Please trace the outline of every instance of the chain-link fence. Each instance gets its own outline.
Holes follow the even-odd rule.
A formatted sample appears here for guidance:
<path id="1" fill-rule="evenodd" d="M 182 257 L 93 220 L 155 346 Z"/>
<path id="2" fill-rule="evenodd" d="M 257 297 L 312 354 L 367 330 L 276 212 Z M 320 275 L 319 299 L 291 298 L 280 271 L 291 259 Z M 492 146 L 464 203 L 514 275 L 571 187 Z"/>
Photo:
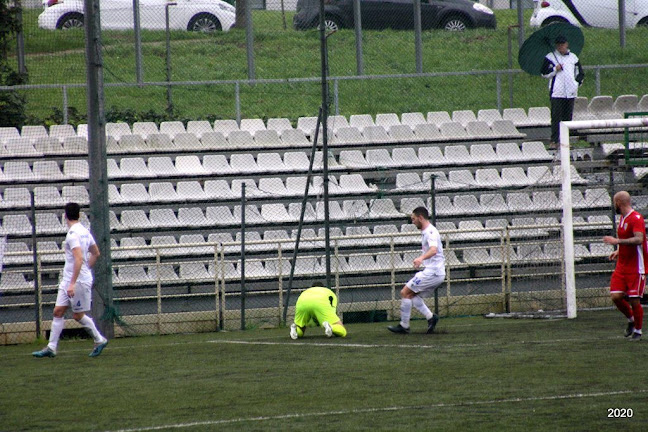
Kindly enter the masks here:
<path id="1" fill-rule="evenodd" d="M 140 334 L 211 330 L 280 324 L 285 303 L 289 303 L 289 318 L 300 290 L 325 280 L 327 260 L 345 321 L 396 318 L 400 289 L 413 274 L 412 262 L 420 248 L 420 235 L 408 217 L 417 206 L 430 208 L 445 243 L 447 281 L 428 302 L 444 315 L 564 309 L 560 165 L 542 143 L 548 138 L 549 115 L 546 82 L 509 68 L 508 40 L 516 57 L 515 10 L 496 11 L 497 29 L 474 28 L 453 32 L 423 28 L 419 55 L 411 15 L 382 14 L 398 22 L 371 26 L 371 10 L 361 8 L 362 33 L 359 39 L 348 21 L 327 20 L 330 83 L 329 152 L 311 154 L 321 99 L 318 25 L 296 26 L 295 3 L 254 3 L 252 52 L 246 50 L 246 33 L 219 22 L 221 31 L 186 31 L 188 27 L 216 25 L 202 10 L 179 18 L 189 2 L 140 2 L 141 31 L 114 27 L 133 22 L 132 1 L 102 2 L 103 49 L 106 102 L 106 139 L 113 287 L 94 287 L 98 293 L 113 289 L 116 334 Z M 64 259 L 62 251 L 66 230 L 62 207 L 68 201 L 81 203 L 91 223 L 83 29 L 48 30 L 42 14 L 53 14 L 66 3 L 23 12 L 25 55 L 30 85 L 16 90 L 27 98 L 28 124 L 10 124 L 0 129 L 0 225 L 6 242 L 0 285 L 0 319 L 2 343 L 14 343 L 47 334 Z M 639 210 L 648 208 L 648 200 L 632 173 L 616 163 L 623 145 L 607 144 L 598 149 L 575 148 L 572 177 L 579 307 L 607 305 L 608 249 L 599 239 L 614 226 L 610 198 L 620 188 L 632 192 Z M 622 63 L 612 48 L 617 32 L 586 27 L 588 44 L 581 58 L 590 69 L 575 108 L 575 118 L 621 116 L 633 105 L 595 95 L 634 93 L 634 109 L 648 110 L 642 77 L 644 28 L 630 29 Z M 325 249 L 323 158 L 328 162 L 330 250 Z M 158 25 L 169 10 L 170 32 Z M 214 1 L 221 13 L 234 14 L 231 8 Z M 73 15 L 58 23 L 74 27 Z M 525 26 L 533 11 L 524 11 Z"/>
<path id="2" fill-rule="evenodd" d="M 287 151 L 196 155 L 192 152 L 161 156 L 113 153 L 109 160 L 111 237 L 116 334 L 140 334 L 211 330 L 281 324 L 285 301 L 292 307 L 302 289 L 324 282 L 326 265 L 323 187 L 321 153 L 315 153 L 315 174 L 309 179 L 310 152 Z M 413 209 L 421 205 L 434 210 L 434 223 L 441 232 L 445 247 L 447 281 L 429 303 L 445 315 L 564 309 L 563 259 L 560 188 L 560 167 L 543 146 L 513 144 L 494 146 L 490 144 L 450 145 L 359 146 L 354 150 L 332 147 L 328 162 L 333 172 L 329 180 L 330 264 L 333 288 L 340 294 L 340 312 L 351 319 L 384 319 L 398 316 L 399 291 L 413 273 L 412 261 L 420 252 L 420 233 L 408 219 Z M 70 154 L 54 161 L 40 157 L 4 161 L 2 231 L 7 236 L 0 305 L 6 342 L 26 340 L 47 332 L 64 258 L 62 251 L 66 227 L 61 208 L 66 201 L 88 204 L 87 162 Z M 607 161 L 583 161 L 572 173 L 576 242 L 575 250 L 579 306 L 607 305 L 608 247 L 599 239 L 612 230 L 611 196 L 617 189 L 637 187 L 617 179 L 611 190 Z M 493 167 L 484 166 L 484 156 L 473 157 L 489 148 L 495 156 L 506 146 L 509 160 L 514 147 L 528 158 L 515 162 L 492 159 Z M 307 182 L 310 186 L 299 239 L 298 224 Z M 213 175 L 214 167 L 239 171 Z M 461 167 L 451 160 L 462 155 L 467 158 Z M 22 166 L 22 177 L 17 177 L 16 165 Z M 637 196 L 639 210 L 647 203 Z M 537 160 L 528 159 L 534 150 Z"/>
<path id="3" fill-rule="evenodd" d="M 234 7 L 219 1 L 200 3 L 181 1 L 172 4 L 161 0 L 133 1 L 120 0 L 101 4 L 103 67 L 108 121 L 229 119 L 286 117 L 294 123 L 301 116 L 314 115 L 321 99 L 318 80 L 321 74 L 317 0 L 253 2 L 252 25 L 246 30 L 244 20 L 234 28 Z M 414 19 L 415 2 L 359 1 L 361 30 L 354 31 L 354 1 L 340 0 L 326 4 L 327 41 L 333 112 L 345 115 L 471 109 L 547 106 L 547 83 L 541 78 L 528 76 L 517 69 L 518 31 L 522 37 L 536 29 L 530 26 L 533 5 L 526 1 L 521 24 L 516 10 L 502 9 L 490 11 L 471 3 L 422 2 L 422 33 L 415 32 Z M 85 53 L 83 25 L 83 2 L 70 3 L 50 1 L 48 7 L 25 8 L 22 16 L 24 48 L 18 56 L 30 78 L 21 92 L 26 98 L 27 124 L 85 123 Z M 643 52 L 645 28 L 628 29 L 623 58 L 617 55 L 619 32 L 585 27 L 586 45 L 580 57 L 589 74 L 579 93 L 590 98 L 598 95 L 643 94 L 641 75 L 647 66 Z M 516 1 L 488 3 L 499 8 L 518 5 Z M 135 31 L 135 16 L 139 15 L 140 29 Z M 139 3 L 139 14 L 133 14 L 133 5 Z M 167 11 L 169 15 L 169 31 L 165 31 Z M 464 29 L 458 33 L 442 29 Z M 12 62 L 16 56 L 9 52 Z"/>

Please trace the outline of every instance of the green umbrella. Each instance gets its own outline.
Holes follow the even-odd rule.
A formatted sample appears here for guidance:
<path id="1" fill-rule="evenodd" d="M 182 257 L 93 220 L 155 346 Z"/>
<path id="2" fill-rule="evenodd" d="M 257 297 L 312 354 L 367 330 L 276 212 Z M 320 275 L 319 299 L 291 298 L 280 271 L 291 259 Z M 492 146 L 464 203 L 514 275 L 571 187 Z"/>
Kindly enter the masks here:
<path id="1" fill-rule="evenodd" d="M 559 36 L 565 37 L 569 44 L 569 49 L 577 55 L 580 54 L 584 45 L 584 37 L 580 28 L 567 23 L 555 23 L 546 26 L 535 32 L 525 41 L 520 50 L 518 56 L 518 61 L 522 69 L 528 73 L 534 75 L 541 75 L 541 69 L 546 55 L 555 50 L 554 40 Z"/>

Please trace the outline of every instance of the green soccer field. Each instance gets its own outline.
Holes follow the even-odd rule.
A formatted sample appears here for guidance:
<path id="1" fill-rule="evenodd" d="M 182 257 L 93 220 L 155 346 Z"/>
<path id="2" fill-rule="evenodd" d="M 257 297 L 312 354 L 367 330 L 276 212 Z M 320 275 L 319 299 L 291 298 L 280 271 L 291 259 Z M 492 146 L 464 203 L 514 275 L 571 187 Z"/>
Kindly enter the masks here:
<path id="1" fill-rule="evenodd" d="M 286 329 L 256 330 L 189 335 L 113 339 L 100 358 L 88 358 L 91 340 L 62 340 L 56 359 L 35 359 L 29 354 L 43 344 L 0 347 L 2 390 L 0 397 L 0 430 L 14 431 L 44 429 L 66 431 L 164 430 L 327 431 L 372 430 L 524 431 L 529 430 L 599 431 L 603 430 L 644 431 L 648 429 L 648 375 L 645 364 L 648 342 L 630 343 L 622 335 L 626 320 L 616 311 L 581 312 L 577 320 L 507 320 L 476 317 L 442 319 L 435 335 L 424 335 L 425 321 L 414 321 L 411 335 L 390 334 L 385 323 L 348 325 L 349 335 L 346 339 L 326 339 L 320 329 L 310 329 L 306 338 L 292 342 Z"/>

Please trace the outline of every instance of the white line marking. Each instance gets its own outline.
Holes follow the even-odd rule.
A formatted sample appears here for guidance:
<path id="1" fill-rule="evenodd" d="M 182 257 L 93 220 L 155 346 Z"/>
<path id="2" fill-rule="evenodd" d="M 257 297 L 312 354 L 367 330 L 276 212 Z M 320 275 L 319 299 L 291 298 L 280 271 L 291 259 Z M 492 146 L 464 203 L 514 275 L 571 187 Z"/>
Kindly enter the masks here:
<path id="1" fill-rule="evenodd" d="M 648 389 L 640 389 L 636 390 L 630 390 L 592 393 L 580 393 L 565 395 L 544 396 L 525 398 L 513 398 L 496 400 L 480 401 L 472 401 L 453 403 L 440 403 L 428 405 L 412 406 L 397 406 L 321 412 L 303 413 L 294 413 L 272 416 L 260 416 L 254 417 L 200 421 L 196 422 L 172 424 L 137 428 L 121 429 L 113 432 L 139 432 L 170 429 L 179 429 L 200 426 L 205 426 L 229 424 L 248 422 L 259 422 L 297 418 L 317 417 L 339 415 L 349 415 L 412 410 L 461 407 L 513 403 L 560 400 L 588 398 L 643 393 L 648 392 Z"/>
<path id="2" fill-rule="evenodd" d="M 206 341 L 207 343 L 224 344 L 255 345 L 288 346 L 328 347 L 345 348 L 358 348 L 369 349 L 374 348 L 425 349 L 438 349 L 465 348 L 491 346 L 498 346 L 515 344 L 526 345 L 563 343 L 586 342 L 621 339 L 620 335 L 615 337 L 583 339 L 585 338 L 567 339 L 514 341 L 488 342 L 480 343 L 425 345 L 411 344 L 370 344 L 348 343 L 332 343 L 310 342 L 281 342 L 259 341 L 231 340 L 212 340 Z"/>

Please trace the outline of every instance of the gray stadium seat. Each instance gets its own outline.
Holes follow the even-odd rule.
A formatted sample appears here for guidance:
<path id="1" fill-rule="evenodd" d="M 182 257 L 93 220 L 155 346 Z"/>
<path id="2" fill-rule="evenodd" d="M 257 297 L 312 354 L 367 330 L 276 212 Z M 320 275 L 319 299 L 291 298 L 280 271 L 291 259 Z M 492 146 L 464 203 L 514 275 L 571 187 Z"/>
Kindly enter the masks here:
<path id="1" fill-rule="evenodd" d="M 205 155 L 203 158 L 203 167 L 206 172 L 211 174 L 224 175 L 235 174 L 239 172 L 233 169 L 230 165 L 227 159 L 224 155 Z"/>
<path id="2" fill-rule="evenodd" d="M 438 111 L 434 112 L 427 112 L 427 123 L 435 125 L 439 128 L 441 124 L 453 121 L 447 111 Z"/>
<path id="3" fill-rule="evenodd" d="M 474 162 L 467 149 L 465 145 L 453 145 L 445 147 L 445 163 L 453 165 L 460 165 L 471 164 Z"/>
<path id="4" fill-rule="evenodd" d="M 357 115 L 351 115 L 349 119 L 349 126 L 358 128 L 364 135 L 364 129 L 367 127 L 375 126 L 373 118 L 368 114 L 359 114 Z"/>
<path id="5" fill-rule="evenodd" d="M 208 121 L 193 120 L 187 122 L 187 133 L 195 135 L 198 139 L 202 138 L 203 134 L 215 132 L 212 126 Z"/>
<path id="6" fill-rule="evenodd" d="M 206 216 L 208 221 L 213 224 L 221 226 L 236 225 L 241 223 L 240 217 L 234 217 L 234 216 L 229 208 L 225 206 L 211 206 L 206 208 Z"/>
<path id="7" fill-rule="evenodd" d="M 208 199 L 208 196 L 204 191 L 202 187 L 198 181 L 185 181 L 183 182 L 178 182 L 176 186 L 177 190 L 177 195 L 180 200 L 193 201 L 202 201 Z M 151 192 L 152 187 L 152 183 L 149 189 Z"/>
<path id="8" fill-rule="evenodd" d="M 414 167 L 423 165 L 423 162 L 420 161 L 415 149 L 411 148 L 394 148 L 392 151 L 392 159 L 398 167 Z"/>
<path id="9" fill-rule="evenodd" d="M 134 122 L 132 128 L 132 133 L 141 136 L 146 141 L 150 135 L 155 134 L 159 134 L 159 130 L 157 126 L 154 122 Z"/>
<path id="10" fill-rule="evenodd" d="M 519 162 L 525 160 L 525 156 L 523 155 L 519 145 L 511 142 L 512 143 L 500 143 L 496 144 L 496 153 L 498 157 L 501 162 Z"/>
<path id="11" fill-rule="evenodd" d="M 254 119 L 241 119 L 239 127 L 241 131 L 249 131 L 253 136 L 256 132 L 266 130 L 266 127 L 262 119 L 258 118 Z"/>
<path id="12" fill-rule="evenodd" d="M 224 135 L 220 132 L 204 132 L 201 137 L 200 140 L 204 149 L 209 150 L 229 149 L 230 146 Z"/>
<path id="13" fill-rule="evenodd" d="M 488 124 L 482 121 L 471 121 L 466 124 L 466 131 L 469 136 L 476 139 L 485 139 L 494 138 L 495 134 Z"/>
<path id="14" fill-rule="evenodd" d="M 280 134 L 285 130 L 289 130 L 294 129 L 289 119 L 285 118 L 269 118 L 267 121 L 267 126 L 266 126 L 268 130 L 273 130 Z"/>
<path id="15" fill-rule="evenodd" d="M 148 160 L 148 169 L 152 176 L 159 177 L 178 176 L 179 172 L 176 167 L 173 163 L 170 157 L 164 156 L 159 157 L 150 157 Z M 124 159 L 122 159 L 122 170 L 124 173 Z M 145 176 L 144 172 L 143 173 L 142 177 Z M 140 176 L 135 175 L 136 178 Z"/>
<path id="16" fill-rule="evenodd" d="M 65 178 L 59 166 L 58 162 L 51 160 L 44 161 L 40 160 L 33 162 L 33 173 L 35 177 L 44 180 L 61 180 Z"/>
<path id="17" fill-rule="evenodd" d="M 65 205 L 65 203 L 57 187 L 55 186 L 38 186 L 33 189 L 34 195 L 34 201 L 36 206 L 39 207 L 45 206 L 52 207 L 61 207 Z M 5 203 L 6 201 L 6 195 L 8 190 L 8 187 L 5 191 Z"/>
<path id="18" fill-rule="evenodd" d="M 433 124 L 419 124 L 414 127 L 414 132 L 416 141 L 441 141 L 445 138 L 442 134 L 437 125 Z"/>
<path id="19" fill-rule="evenodd" d="M 200 151 L 211 150 L 205 146 L 205 145 L 195 134 L 189 133 L 182 133 L 182 132 L 175 135 L 173 142 L 174 150 L 181 151 L 189 151 L 193 150 Z M 162 148 L 159 149 L 162 150 Z"/>
<path id="20" fill-rule="evenodd" d="M 34 147 L 37 153 L 45 155 L 53 155 L 64 154 L 65 152 L 61 141 L 54 137 L 42 137 L 36 139 L 34 143 Z"/>
<path id="21" fill-rule="evenodd" d="M 121 223 L 125 229 L 149 229 L 153 227 L 144 211 L 142 210 L 124 210 L 121 214 Z"/>
<path id="22" fill-rule="evenodd" d="M 419 140 L 412 129 L 409 125 L 393 125 L 387 129 L 392 142 L 414 142 Z"/>
<path id="23" fill-rule="evenodd" d="M 186 198 L 180 196 L 176 191 L 173 186 L 170 182 L 150 182 L 148 190 L 151 202 L 177 202 L 181 200 L 185 200 Z"/>
<path id="24" fill-rule="evenodd" d="M 442 165 L 451 164 L 454 162 L 452 160 L 448 160 L 442 153 L 440 148 L 435 146 L 429 147 L 423 147 L 419 148 L 418 155 L 418 160 L 421 165 L 428 166 L 435 166 Z M 454 154 L 451 150 L 451 156 Z M 445 147 L 447 151 L 447 148 L 452 146 Z"/>
<path id="25" fill-rule="evenodd" d="M 387 133 L 385 129 L 381 126 L 367 126 L 361 131 L 364 137 L 366 143 L 377 144 L 395 142 Z"/>
<path id="26" fill-rule="evenodd" d="M 175 162 L 175 168 L 180 176 L 181 175 L 195 176 L 196 175 L 205 175 L 209 173 L 203 166 L 198 156 L 192 155 L 184 155 L 182 156 L 177 156 Z"/>
<path id="27" fill-rule="evenodd" d="M 257 156 L 257 164 L 261 170 L 265 173 L 273 173 L 286 172 L 291 171 L 284 164 L 279 153 L 259 153 Z"/>
<path id="28" fill-rule="evenodd" d="M 132 133 L 130 126 L 126 123 L 112 123 L 108 122 L 105 126 L 106 136 L 112 136 L 115 140 L 119 141 L 122 135 L 131 135 Z"/>
<path id="29" fill-rule="evenodd" d="M 384 149 L 370 149 L 366 151 L 366 161 L 370 166 L 378 168 L 392 168 L 400 166 L 398 163 L 394 162 L 388 150 Z"/>
<path id="30" fill-rule="evenodd" d="M 421 112 L 410 112 L 406 113 L 401 113 L 401 124 L 409 126 L 413 130 L 415 126 L 419 124 L 423 124 L 427 123 L 427 122 L 424 116 Z"/>
<path id="31" fill-rule="evenodd" d="M 613 106 L 614 101 L 612 96 L 594 96 L 591 100 L 589 104 L 588 109 L 589 113 L 595 116 L 599 119 L 610 119 L 618 117 Z"/>
<path id="32" fill-rule="evenodd" d="M 179 208 L 178 213 L 178 219 L 183 226 L 194 227 L 202 227 L 211 225 L 210 221 L 208 221 L 203 212 L 202 209 L 195 207 L 191 208 Z"/>
<path id="33" fill-rule="evenodd" d="M 272 148 L 281 147 L 285 146 L 279 135 L 277 131 L 273 130 L 260 130 L 255 133 L 254 140 L 257 146 L 257 147 L 268 148 Z"/>
<path id="34" fill-rule="evenodd" d="M 230 133 L 234 131 L 240 131 L 238 123 L 235 120 L 228 119 L 224 120 L 215 120 L 213 128 L 214 132 L 220 132 L 223 136 L 227 138 Z"/>
<path id="35" fill-rule="evenodd" d="M 470 138 L 470 136 L 461 123 L 457 122 L 445 122 L 447 123 L 442 123 L 439 127 L 442 136 L 446 139 L 450 140 L 454 140 L 465 139 Z"/>
<path id="36" fill-rule="evenodd" d="M 478 111 L 477 116 L 477 120 L 486 122 L 491 128 L 494 121 L 498 121 L 503 119 L 501 114 L 499 110 L 495 109 L 484 109 Z"/>
<path id="37" fill-rule="evenodd" d="M 164 121 L 160 123 L 160 127 L 159 129 L 161 134 L 166 134 L 173 140 L 177 134 L 184 133 L 186 132 L 184 125 L 181 121 Z"/>
<path id="38" fill-rule="evenodd" d="M 529 125 L 529 120 L 527 114 L 524 109 L 520 108 L 505 108 L 503 111 L 502 116 L 504 120 L 509 120 L 513 122 L 516 127 L 523 127 Z"/>

